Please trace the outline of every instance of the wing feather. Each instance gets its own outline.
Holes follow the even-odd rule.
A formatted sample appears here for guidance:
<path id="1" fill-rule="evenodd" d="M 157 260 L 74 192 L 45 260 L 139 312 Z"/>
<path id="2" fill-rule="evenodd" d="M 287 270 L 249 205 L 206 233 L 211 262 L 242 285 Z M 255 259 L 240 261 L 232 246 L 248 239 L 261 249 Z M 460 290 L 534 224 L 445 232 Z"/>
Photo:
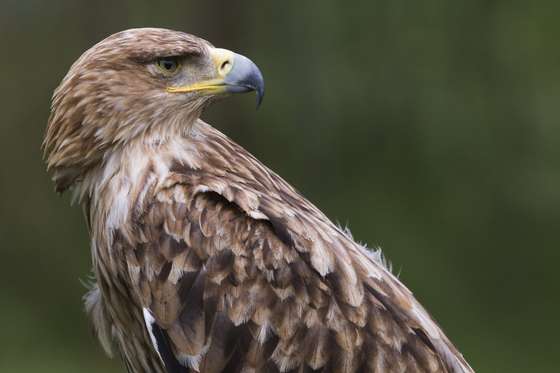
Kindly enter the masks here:
<path id="1" fill-rule="evenodd" d="M 191 195 L 187 185 L 175 184 L 173 189 L 183 189 L 184 197 L 192 198 L 186 205 L 169 198 L 152 204 L 148 212 L 139 218 L 138 227 L 153 241 L 130 248 L 126 257 L 142 303 L 153 316 L 157 327 L 168 341 L 170 350 L 179 364 L 193 371 L 216 372 L 235 366 L 236 371 L 264 371 L 273 363 L 280 373 L 298 368 L 340 372 L 353 372 L 362 369 L 384 369 L 388 371 L 449 371 L 430 341 L 429 333 L 401 307 L 406 301 L 387 303 L 398 294 L 389 284 L 359 274 L 348 251 L 329 260 L 333 267 L 327 270 L 311 258 L 307 250 L 300 250 L 289 240 L 277 235 L 275 227 L 268 221 L 252 219 L 238 206 L 213 192 L 201 192 Z M 333 254 L 323 240 L 319 249 Z"/>
<path id="2" fill-rule="evenodd" d="M 286 372 L 290 371 L 353 372 L 471 372 L 470 367 L 408 290 L 392 275 L 378 255 L 373 255 L 338 228 L 287 184 L 241 149 L 229 149 L 236 144 L 229 143 L 223 148 L 236 154 L 244 154 L 242 161 L 230 163 L 231 175 L 229 179 L 176 164 L 168 181 L 163 181 L 149 202 L 143 201 L 144 210 L 134 215 L 135 238 L 122 243 L 132 284 L 142 306 L 148 310 L 167 341 L 170 352 L 187 371 L 210 372 Z"/>

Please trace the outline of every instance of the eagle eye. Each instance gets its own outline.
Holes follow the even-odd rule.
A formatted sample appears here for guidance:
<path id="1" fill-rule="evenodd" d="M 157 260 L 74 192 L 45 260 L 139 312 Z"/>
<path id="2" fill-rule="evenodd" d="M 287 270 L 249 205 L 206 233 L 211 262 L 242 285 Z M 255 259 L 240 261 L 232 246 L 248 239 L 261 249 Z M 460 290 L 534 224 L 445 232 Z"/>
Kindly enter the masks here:
<path id="1" fill-rule="evenodd" d="M 180 64 L 177 59 L 178 58 L 172 57 L 163 57 L 165 58 L 160 58 L 156 60 L 156 65 L 161 72 L 163 72 L 163 74 L 168 76 L 172 75 L 177 72 L 180 66 Z"/>

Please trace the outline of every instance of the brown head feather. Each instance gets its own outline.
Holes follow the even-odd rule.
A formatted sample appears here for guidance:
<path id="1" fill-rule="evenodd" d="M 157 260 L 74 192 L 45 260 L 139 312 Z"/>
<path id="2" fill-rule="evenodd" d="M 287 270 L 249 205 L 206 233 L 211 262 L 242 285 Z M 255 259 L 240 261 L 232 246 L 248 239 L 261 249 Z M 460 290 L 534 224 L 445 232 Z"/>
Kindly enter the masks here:
<path id="1" fill-rule="evenodd" d="M 205 55 L 210 43 L 191 35 L 166 29 L 141 28 L 123 31 L 106 38 L 85 52 L 72 66 L 54 93 L 43 147 L 48 167 L 51 171 L 58 191 L 63 191 L 101 161 L 105 153 L 115 146 L 121 146 L 132 139 L 150 130 L 159 123 L 188 122 L 186 116 L 191 116 L 190 121 L 194 120 L 200 112 L 201 100 L 189 101 L 180 96 L 168 94 L 165 90 L 167 81 L 161 78 L 148 66 L 159 57 L 187 57 Z"/>

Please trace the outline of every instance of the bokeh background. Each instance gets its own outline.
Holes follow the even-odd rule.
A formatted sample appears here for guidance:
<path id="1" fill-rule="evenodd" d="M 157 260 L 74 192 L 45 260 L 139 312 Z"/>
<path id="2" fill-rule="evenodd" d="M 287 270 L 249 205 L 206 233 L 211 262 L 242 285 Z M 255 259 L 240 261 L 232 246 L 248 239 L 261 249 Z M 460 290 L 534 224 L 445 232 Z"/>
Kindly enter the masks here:
<path id="1" fill-rule="evenodd" d="M 239 142 L 295 186 L 336 221 L 349 225 L 358 240 L 383 247 L 395 270 L 439 322 L 478 372 L 550 372 L 558 370 L 559 300 L 560 162 L 560 22 L 560 2 L 530 2 L 517 0 L 413 1 L 394 0 L 334 1 L 162 1 L 31 1 L 1 0 L 0 15 L 0 373 L 53 372 L 124 372 L 118 360 L 107 360 L 91 334 L 80 302 L 90 267 L 88 240 L 79 205 L 71 207 L 67 196 L 58 197 L 44 169 L 40 145 L 49 111 L 50 95 L 73 61 L 87 48 L 112 33 L 131 27 L 158 26 L 187 31 L 208 39 L 216 45 L 241 52 L 256 61 L 265 75 L 267 93 L 263 106 L 255 113 L 253 97 L 236 97 L 213 106 L 204 118 Z"/>

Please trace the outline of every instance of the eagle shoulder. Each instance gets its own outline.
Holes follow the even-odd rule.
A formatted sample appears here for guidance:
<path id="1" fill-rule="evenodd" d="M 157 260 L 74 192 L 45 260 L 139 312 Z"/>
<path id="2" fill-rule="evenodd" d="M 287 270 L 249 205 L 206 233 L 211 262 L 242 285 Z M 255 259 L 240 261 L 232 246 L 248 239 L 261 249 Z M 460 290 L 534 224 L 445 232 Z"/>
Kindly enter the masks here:
<path id="1" fill-rule="evenodd" d="M 169 343 L 169 347 L 178 364 L 200 372 L 239 371 L 245 368 L 255 371 L 287 371 L 297 368 L 351 372 L 361 369 L 368 371 L 455 371 L 433 342 L 444 337 L 426 313 L 427 321 L 415 318 L 417 304 L 411 294 L 377 261 L 330 222 L 312 205 L 291 188 L 282 188 L 284 182 L 272 173 L 267 178 L 276 184 L 276 189 L 255 181 L 235 180 L 191 170 L 188 172 L 173 172 L 160 186 L 141 214 L 135 217 L 133 239 L 127 244 L 126 259 L 134 289 Z"/>

